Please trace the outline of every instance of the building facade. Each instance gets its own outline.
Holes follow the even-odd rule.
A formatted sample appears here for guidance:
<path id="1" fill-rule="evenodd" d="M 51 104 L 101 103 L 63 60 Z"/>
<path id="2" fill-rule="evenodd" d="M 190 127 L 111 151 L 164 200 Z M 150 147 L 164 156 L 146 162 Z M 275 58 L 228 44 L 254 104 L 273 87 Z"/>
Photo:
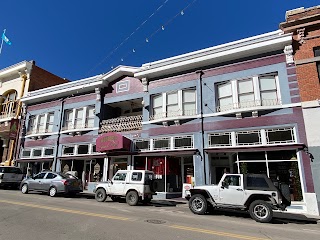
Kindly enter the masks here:
<path id="1" fill-rule="evenodd" d="M 308 9 L 300 8 L 289 11 L 286 14 L 286 21 L 280 24 L 280 28 L 286 33 L 293 33 L 293 48 L 294 60 L 296 67 L 296 73 L 297 77 L 296 82 L 298 86 L 296 90 L 300 92 L 300 97 L 305 125 L 308 148 L 313 160 L 311 164 L 312 168 L 315 191 L 317 193 L 318 205 L 320 202 L 320 136 L 319 134 L 320 124 L 318 120 L 320 117 L 320 6 L 316 6 Z"/>
<path id="2" fill-rule="evenodd" d="M 31 91 L 67 82 L 67 80 L 61 78 L 35 65 L 35 61 L 24 61 L 0 70 L 0 144 L 0 149 L 1 165 L 11 165 L 16 150 L 17 136 L 20 124 L 19 119 L 21 111 L 21 104 L 20 99 L 30 91 Z"/>

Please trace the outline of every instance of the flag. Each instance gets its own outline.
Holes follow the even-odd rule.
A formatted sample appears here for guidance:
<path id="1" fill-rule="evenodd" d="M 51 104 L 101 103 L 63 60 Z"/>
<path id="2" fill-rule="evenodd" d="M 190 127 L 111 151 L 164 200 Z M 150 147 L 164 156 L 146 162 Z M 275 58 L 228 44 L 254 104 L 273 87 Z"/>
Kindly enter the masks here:
<path id="1" fill-rule="evenodd" d="M 9 45 L 13 44 L 11 42 L 5 34 L 4 32 L 2 35 L 2 40 Z"/>

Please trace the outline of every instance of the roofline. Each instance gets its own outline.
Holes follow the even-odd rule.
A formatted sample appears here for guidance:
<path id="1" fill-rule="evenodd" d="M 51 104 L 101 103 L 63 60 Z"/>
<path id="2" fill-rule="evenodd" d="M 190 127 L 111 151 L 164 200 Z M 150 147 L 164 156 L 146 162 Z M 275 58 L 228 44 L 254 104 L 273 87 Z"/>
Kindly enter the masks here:
<path id="1" fill-rule="evenodd" d="M 292 40 L 292 34 L 283 34 L 283 30 L 277 30 L 271 32 L 231 42 L 208 48 L 172 57 L 148 63 L 142 65 L 140 69 L 135 73 L 135 77 L 142 78 L 144 77 L 151 78 L 166 74 L 171 74 L 177 72 L 183 71 L 217 63 L 230 60 L 241 57 L 245 57 L 254 54 L 254 52 L 260 53 L 273 50 L 277 50 L 286 45 L 291 44 Z"/>
<path id="2" fill-rule="evenodd" d="M 0 77 L 1 77 L 12 74 L 12 72 L 14 72 L 27 67 L 28 64 L 33 64 L 33 61 L 28 61 L 24 60 L 26 61 L 22 61 L 13 65 L 12 65 L 0 70 Z"/>
<path id="3" fill-rule="evenodd" d="M 108 83 L 109 83 L 124 75 L 131 76 L 133 77 L 134 75 L 140 68 L 136 67 L 120 65 L 110 71 L 102 75 L 102 79 Z"/>

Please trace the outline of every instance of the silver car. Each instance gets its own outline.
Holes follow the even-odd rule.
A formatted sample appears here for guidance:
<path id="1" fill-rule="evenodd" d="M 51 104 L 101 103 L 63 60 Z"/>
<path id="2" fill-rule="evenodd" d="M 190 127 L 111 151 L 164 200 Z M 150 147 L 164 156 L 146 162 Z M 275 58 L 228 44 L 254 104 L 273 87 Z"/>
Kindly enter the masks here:
<path id="1" fill-rule="evenodd" d="M 30 191 L 45 192 L 49 194 L 49 196 L 53 197 L 60 193 L 74 195 L 78 193 L 83 191 L 82 186 L 81 180 L 74 176 L 69 174 L 58 173 L 49 171 L 45 171 L 39 173 L 32 178 L 28 178 L 22 181 L 20 187 L 22 194 L 26 194 Z"/>

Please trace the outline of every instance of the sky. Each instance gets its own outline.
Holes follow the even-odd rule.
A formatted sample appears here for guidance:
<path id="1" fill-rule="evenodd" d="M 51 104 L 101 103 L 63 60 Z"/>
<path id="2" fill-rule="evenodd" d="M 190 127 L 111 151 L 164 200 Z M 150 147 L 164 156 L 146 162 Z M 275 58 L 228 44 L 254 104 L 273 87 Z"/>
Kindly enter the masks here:
<path id="1" fill-rule="evenodd" d="M 226 0 L 222 1 L 214 0 L 112 0 L 14 0 L 6 1 L 2 0 L 0 7 L 0 28 L 1 34 L 6 28 L 6 35 L 12 43 L 11 47 L 4 43 L 0 57 L 0 70 L 24 60 L 34 60 L 38 66 L 59 76 L 73 81 L 108 72 L 118 65 L 125 65 L 139 67 L 143 64 L 245 38 L 277 30 L 279 29 L 279 23 L 285 21 L 285 11 L 303 7 L 307 8 L 320 5 L 319 0 L 269 0 L 265 1 L 257 0 Z"/>

